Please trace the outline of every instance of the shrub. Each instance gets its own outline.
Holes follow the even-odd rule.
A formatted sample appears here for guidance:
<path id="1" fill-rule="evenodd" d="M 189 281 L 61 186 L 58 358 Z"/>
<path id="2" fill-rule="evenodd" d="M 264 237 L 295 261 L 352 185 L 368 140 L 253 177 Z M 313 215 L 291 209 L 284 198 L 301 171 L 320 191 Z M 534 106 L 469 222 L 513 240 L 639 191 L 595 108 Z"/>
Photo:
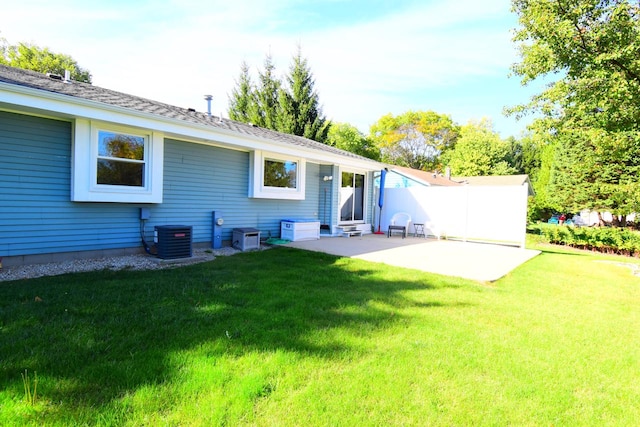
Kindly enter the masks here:
<path id="1" fill-rule="evenodd" d="M 632 230 L 619 228 L 607 227 L 582 227 L 578 228 L 569 226 L 564 226 L 545 224 L 530 224 L 527 229 L 528 233 L 542 236 L 544 241 L 553 244 L 564 245 L 581 249 L 591 250 L 606 253 L 640 257 L 640 233 Z"/>

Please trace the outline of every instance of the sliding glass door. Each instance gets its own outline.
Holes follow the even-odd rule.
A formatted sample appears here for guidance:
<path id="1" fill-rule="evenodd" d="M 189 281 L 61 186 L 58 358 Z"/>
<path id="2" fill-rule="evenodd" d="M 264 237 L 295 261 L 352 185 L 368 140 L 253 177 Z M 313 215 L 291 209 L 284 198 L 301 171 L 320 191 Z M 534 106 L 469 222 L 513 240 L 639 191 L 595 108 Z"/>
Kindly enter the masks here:
<path id="1" fill-rule="evenodd" d="M 340 202 L 340 221 L 344 223 L 363 222 L 365 209 L 365 175 L 352 172 L 341 172 L 341 179 Z"/>

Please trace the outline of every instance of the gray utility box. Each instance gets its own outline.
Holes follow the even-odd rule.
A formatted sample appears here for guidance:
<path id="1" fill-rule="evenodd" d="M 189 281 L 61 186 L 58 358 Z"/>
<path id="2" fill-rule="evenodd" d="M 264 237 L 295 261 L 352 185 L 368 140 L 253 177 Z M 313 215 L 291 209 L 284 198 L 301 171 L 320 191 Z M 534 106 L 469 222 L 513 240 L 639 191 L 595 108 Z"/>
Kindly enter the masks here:
<path id="1" fill-rule="evenodd" d="M 237 249 L 244 251 L 260 248 L 260 230 L 253 228 L 233 228 L 233 235 L 232 246 Z"/>
<path id="2" fill-rule="evenodd" d="M 162 259 L 166 259 L 187 258 L 192 257 L 192 227 L 180 225 L 167 225 L 163 226 L 155 226 L 154 233 L 154 240 L 157 250 L 157 256 Z"/>

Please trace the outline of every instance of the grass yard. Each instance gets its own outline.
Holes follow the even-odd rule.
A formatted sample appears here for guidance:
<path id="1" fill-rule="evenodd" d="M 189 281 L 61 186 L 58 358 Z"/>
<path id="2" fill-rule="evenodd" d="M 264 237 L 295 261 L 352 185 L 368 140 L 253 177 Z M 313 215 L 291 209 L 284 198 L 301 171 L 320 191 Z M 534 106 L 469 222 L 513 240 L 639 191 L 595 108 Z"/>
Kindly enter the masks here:
<path id="1" fill-rule="evenodd" d="M 0 284 L 0 425 L 202 426 L 221 425 L 293 426 L 442 425 L 600 425 L 635 426 L 640 418 L 640 278 L 633 276 L 628 268 L 600 260 L 629 260 L 550 248 L 500 281 L 489 285 L 283 247 L 219 258 L 207 263 L 168 270 L 81 273 Z"/>

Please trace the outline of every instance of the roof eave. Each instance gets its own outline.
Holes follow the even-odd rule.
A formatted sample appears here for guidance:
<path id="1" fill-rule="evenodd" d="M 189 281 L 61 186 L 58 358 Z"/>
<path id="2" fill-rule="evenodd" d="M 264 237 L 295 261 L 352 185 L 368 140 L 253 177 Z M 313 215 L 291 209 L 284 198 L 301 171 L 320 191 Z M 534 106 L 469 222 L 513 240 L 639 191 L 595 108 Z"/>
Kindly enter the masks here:
<path id="1" fill-rule="evenodd" d="M 0 91 L 8 94 L 0 103 L 18 111 L 22 109 L 32 113 L 51 114 L 68 119 L 81 118 L 106 121 L 138 127 L 149 128 L 163 132 L 168 136 L 190 140 L 197 142 L 223 146 L 243 151 L 264 150 L 291 155 L 298 155 L 312 161 L 323 163 L 332 163 L 374 170 L 385 166 L 380 163 L 370 159 L 346 156 L 275 140 L 253 135 L 245 135 L 240 132 L 204 124 L 187 122 L 183 120 L 74 96 L 0 81 Z"/>

